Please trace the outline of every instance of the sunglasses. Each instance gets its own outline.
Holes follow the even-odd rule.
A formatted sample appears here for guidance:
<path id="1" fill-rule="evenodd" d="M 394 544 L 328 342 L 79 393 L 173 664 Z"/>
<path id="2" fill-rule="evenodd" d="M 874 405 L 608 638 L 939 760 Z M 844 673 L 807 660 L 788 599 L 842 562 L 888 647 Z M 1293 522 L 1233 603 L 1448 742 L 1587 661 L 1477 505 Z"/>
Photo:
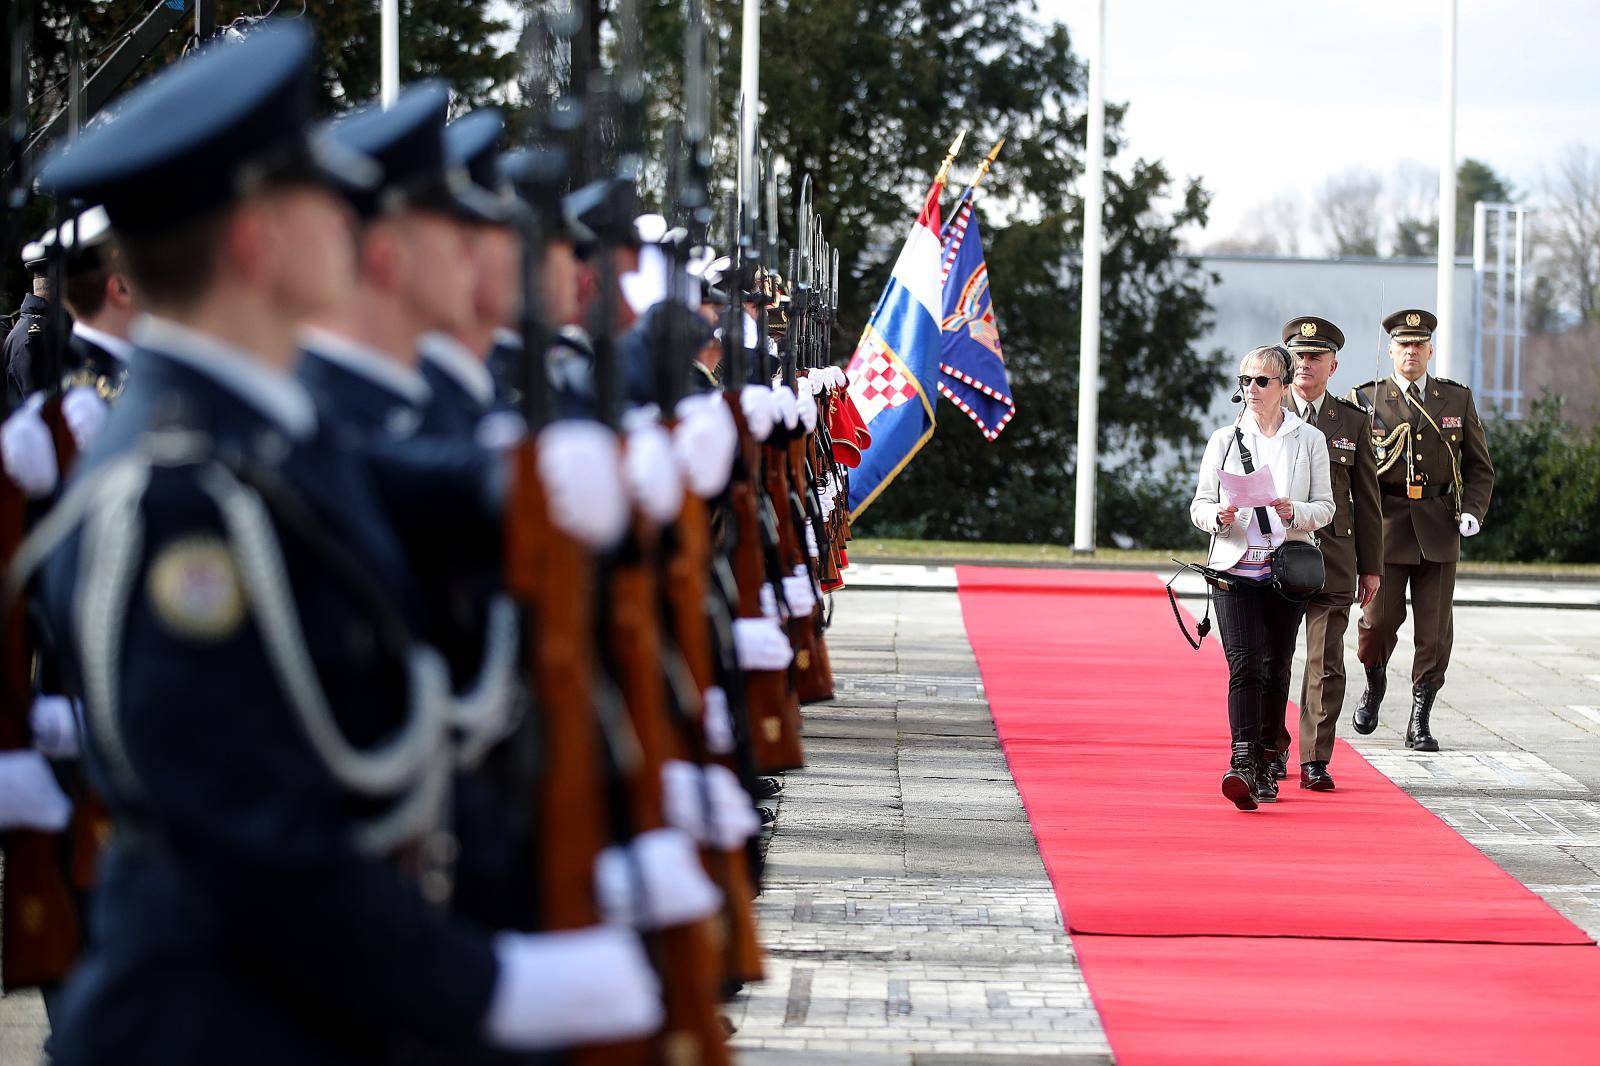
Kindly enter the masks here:
<path id="1" fill-rule="evenodd" d="M 1274 382 L 1278 382 L 1282 379 L 1274 375 L 1259 375 L 1253 376 L 1245 375 L 1241 375 L 1238 380 L 1241 388 L 1247 387 L 1251 382 L 1255 383 L 1257 387 L 1265 389 Z"/>

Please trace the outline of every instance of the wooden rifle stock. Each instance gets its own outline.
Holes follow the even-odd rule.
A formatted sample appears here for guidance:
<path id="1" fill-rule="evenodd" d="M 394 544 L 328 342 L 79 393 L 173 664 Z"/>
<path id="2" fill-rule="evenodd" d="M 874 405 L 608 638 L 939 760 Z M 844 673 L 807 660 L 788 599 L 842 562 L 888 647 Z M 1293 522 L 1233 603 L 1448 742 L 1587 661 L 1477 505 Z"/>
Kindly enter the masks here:
<path id="1" fill-rule="evenodd" d="M 640 758 L 628 775 L 627 788 L 634 832 L 640 833 L 665 826 L 662 768 L 673 753 L 672 729 L 667 707 L 667 683 L 664 671 L 660 617 L 661 596 L 653 556 L 656 535 L 637 520 L 632 540 L 607 570 L 607 615 L 605 629 L 611 659 L 617 670 L 624 702 L 638 742 Z M 665 1062 L 719 1066 L 732 1062 L 717 1007 L 723 980 L 711 923 L 703 921 L 648 932 L 662 979 L 666 1020 L 660 1051 Z"/>
<path id="2" fill-rule="evenodd" d="M 673 634 L 698 692 L 703 693 L 717 682 L 710 622 L 706 616 L 712 551 L 709 513 L 703 500 L 689 492 L 675 530 L 675 549 L 667 559 L 666 584 Z M 755 893 L 744 853 L 701 849 L 708 873 L 725 894 L 725 969 L 730 979 L 740 982 L 760 981 L 764 971 L 753 905 Z M 730 770 L 737 770 L 730 757 L 715 758 L 706 744 L 702 720 L 681 723 L 690 754 L 701 763 L 715 761 Z"/>
<path id="3" fill-rule="evenodd" d="M 538 470 L 536 442 L 530 437 L 514 454 L 511 495 L 508 502 L 505 569 L 507 590 L 525 607 L 525 659 L 536 696 L 543 755 L 538 783 L 536 831 L 527 860 L 535 872 L 538 900 L 537 928 L 544 931 L 580 929 L 600 921 L 595 885 L 596 859 L 609 838 L 603 820 L 606 801 L 599 733 L 594 707 L 594 566 L 588 549 L 551 523 L 544 485 Z M 567 1050 L 563 1060 L 576 1066 L 645 1066 L 653 1061 L 650 1043 L 636 1040 Z"/>
<path id="4" fill-rule="evenodd" d="M 761 618 L 760 591 L 766 580 L 760 514 L 762 499 L 757 474 L 760 468 L 760 452 L 751 435 L 736 392 L 727 392 L 725 398 L 736 423 L 740 441 L 739 457 L 729 492 L 733 522 L 734 544 L 732 561 L 738 592 L 737 616 L 741 618 Z M 798 718 L 798 698 L 790 686 L 787 670 L 744 670 L 748 728 L 754 760 L 760 772 L 770 774 L 804 766 L 803 748 L 795 723 Z"/>
<path id="5" fill-rule="evenodd" d="M 811 521 L 813 497 L 807 453 L 812 437 L 798 432 L 788 445 L 787 453 L 789 474 L 797 495 L 791 499 L 798 523 L 798 552 L 801 568 L 820 593 L 822 584 L 812 566 L 804 534 L 805 529 L 812 528 L 818 540 L 818 569 L 831 553 L 831 545 L 826 528 L 820 528 L 820 515 L 814 527 Z M 834 684 L 825 637 L 822 606 L 819 600 L 811 615 L 801 620 L 809 631 L 812 641 L 812 655 L 809 669 L 800 675 L 800 695 L 803 702 L 817 702 L 834 698 Z"/>
<path id="6" fill-rule="evenodd" d="M 5 859 L 3 894 L 0 898 L 0 988 L 5 991 L 54 983 L 63 978 L 79 953 L 80 939 L 77 917 L 62 865 L 59 834 L 14 829 L 0 837 Z M 25 609 L 20 597 L 8 610 L 0 637 L 0 751 L 31 748 L 31 723 L 33 655 L 25 625 Z M 8 569 L 27 531 L 27 499 L 21 488 L 0 474 L 0 569 Z"/>
<path id="7" fill-rule="evenodd" d="M 803 507 L 796 513 L 798 498 L 791 480 L 791 449 L 796 442 L 792 436 L 788 442 L 769 441 L 763 449 L 764 475 L 767 491 L 777 510 L 778 559 L 783 575 L 787 577 L 806 570 L 807 559 L 803 525 Z M 819 673 L 818 634 L 811 616 L 790 616 L 785 625 L 794 648 L 796 683 L 800 703 L 832 698 L 831 679 L 825 680 Z M 796 706 L 794 713 L 798 725 L 799 712 Z"/>

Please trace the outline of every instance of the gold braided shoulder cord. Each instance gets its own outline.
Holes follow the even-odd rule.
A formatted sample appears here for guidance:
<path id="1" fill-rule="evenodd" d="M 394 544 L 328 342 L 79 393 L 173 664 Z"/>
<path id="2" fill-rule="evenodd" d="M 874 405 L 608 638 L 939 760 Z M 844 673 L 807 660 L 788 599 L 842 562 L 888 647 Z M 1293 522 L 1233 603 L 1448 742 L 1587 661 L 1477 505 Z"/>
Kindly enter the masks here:
<path id="1" fill-rule="evenodd" d="M 1374 434 L 1373 443 L 1378 459 L 1377 471 L 1380 475 L 1389 471 L 1398 462 L 1403 447 L 1408 457 L 1408 470 L 1409 466 L 1411 427 L 1410 422 L 1401 422 L 1387 437 L 1379 438 Z"/>
<path id="2" fill-rule="evenodd" d="M 1451 459 L 1452 471 L 1452 493 L 1455 503 L 1455 510 L 1458 521 L 1462 510 L 1463 486 L 1459 457 L 1456 449 L 1451 447 L 1450 442 L 1425 406 L 1416 405 L 1418 410 L 1436 432 Z"/>

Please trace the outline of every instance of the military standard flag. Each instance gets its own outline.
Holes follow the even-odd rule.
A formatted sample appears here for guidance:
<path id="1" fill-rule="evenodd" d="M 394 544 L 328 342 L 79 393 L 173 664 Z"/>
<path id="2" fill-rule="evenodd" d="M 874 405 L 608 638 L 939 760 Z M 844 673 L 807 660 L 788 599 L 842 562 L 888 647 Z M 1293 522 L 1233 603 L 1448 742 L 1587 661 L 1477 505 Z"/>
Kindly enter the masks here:
<path id="1" fill-rule="evenodd" d="M 1016 413 L 993 308 L 979 222 L 970 186 L 962 197 L 943 234 L 943 267 L 942 340 L 936 387 L 943 396 L 968 415 L 987 439 L 993 442 Z"/>
<path id="2" fill-rule="evenodd" d="M 943 312 L 940 197 L 944 182 L 936 179 L 895 263 L 890 279 L 848 365 L 849 391 L 874 441 L 850 479 L 851 517 L 859 516 L 897 476 L 934 433 L 934 390 L 939 372 Z"/>

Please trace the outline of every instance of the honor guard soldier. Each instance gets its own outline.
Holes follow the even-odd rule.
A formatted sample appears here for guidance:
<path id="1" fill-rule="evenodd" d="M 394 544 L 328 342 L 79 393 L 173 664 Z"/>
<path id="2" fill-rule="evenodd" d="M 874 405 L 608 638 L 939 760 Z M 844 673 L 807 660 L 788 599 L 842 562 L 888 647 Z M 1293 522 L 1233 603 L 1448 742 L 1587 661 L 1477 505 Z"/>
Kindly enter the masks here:
<path id="1" fill-rule="evenodd" d="M 1300 700 L 1300 787 L 1316 791 L 1332 791 L 1336 786 L 1328 770 L 1345 693 L 1344 639 L 1352 603 L 1369 604 L 1378 592 L 1383 566 L 1383 528 L 1374 454 L 1370 437 L 1371 418 L 1361 406 L 1327 392 L 1327 385 L 1338 365 L 1337 355 L 1346 342 L 1341 330 L 1329 320 L 1303 315 L 1284 324 L 1282 340 L 1295 357 L 1294 376 L 1285 404 L 1322 431 L 1327 440 L 1335 512 L 1332 521 L 1318 531 L 1326 575 L 1323 590 L 1309 601 L 1306 616 L 1306 663 Z M 1275 770 L 1281 778 L 1291 740 L 1285 727 L 1279 739 L 1280 761 Z"/>
<path id="2" fill-rule="evenodd" d="M 366 463 L 326 430 L 308 393 L 292 374 L 301 323 L 340 307 L 354 282 L 347 209 L 332 187 L 363 181 L 366 161 L 307 133 L 315 77 L 310 32 L 282 22 L 206 48 L 155 75 L 43 168 L 47 192 L 104 202 L 145 307 L 130 384 L 76 475 L 51 537 L 27 553 L 41 568 L 45 614 L 73 657 L 85 691 L 89 767 L 118 824 L 95 901 L 95 938 L 64 996 L 55 1064 L 336 1064 L 387 1061 L 413 1043 L 455 1048 L 466 1062 L 486 1046 L 515 1052 L 648 1034 L 661 1020 L 655 979 L 632 931 L 595 927 L 550 936 L 481 930 L 438 909 L 450 857 L 440 805 L 452 750 L 442 740 L 449 708 L 442 666 L 414 641 L 405 604 L 412 570 Z"/>
<path id="3" fill-rule="evenodd" d="M 1386 686 L 1386 668 L 1406 616 L 1406 593 L 1409 586 L 1415 619 L 1412 707 L 1405 738 L 1407 747 L 1421 751 L 1440 750 L 1430 728 L 1430 715 L 1437 693 L 1444 684 L 1453 644 L 1453 595 L 1462 539 L 1478 533 L 1490 503 L 1495 478 L 1482 424 L 1467 386 L 1427 374 L 1437 317 L 1424 310 L 1406 308 L 1383 319 L 1395 373 L 1357 387 L 1350 396 L 1373 413 L 1372 433 L 1384 516 L 1384 571 L 1380 593 L 1364 610 L 1359 626 L 1358 652 L 1368 682 L 1355 715 L 1355 728 L 1364 735 L 1375 731 Z"/>
<path id="4" fill-rule="evenodd" d="M 449 94 L 443 83 L 430 80 L 410 87 L 387 109 L 372 104 L 334 123 L 328 132 L 342 147 L 372 157 L 383 170 L 378 190 L 351 198 L 362 221 L 357 242 L 357 281 L 354 298 L 307 332 L 300 376 L 328 415 L 361 439 L 400 439 L 418 432 L 432 394 L 419 368 L 418 337 L 429 331 L 453 331 L 470 322 L 475 274 L 471 264 L 468 226 L 491 216 L 462 168 L 446 161 L 444 136 Z"/>

